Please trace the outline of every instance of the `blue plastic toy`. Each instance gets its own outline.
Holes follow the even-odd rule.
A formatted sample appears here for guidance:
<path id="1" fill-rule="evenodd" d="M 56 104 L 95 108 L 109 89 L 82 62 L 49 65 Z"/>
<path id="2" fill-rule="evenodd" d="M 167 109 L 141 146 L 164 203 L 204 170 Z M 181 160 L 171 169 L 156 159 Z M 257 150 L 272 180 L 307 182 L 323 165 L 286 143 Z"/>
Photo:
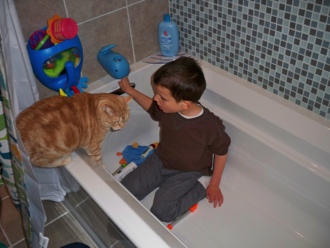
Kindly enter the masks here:
<path id="1" fill-rule="evenodd" d="M 113 52 L 112 49 L 116 46 L 113 44 L 111 44 L 100 49 L 97 56 L 98 61 L 101 65 L 107 72 L 110 76 L 116 79 L 121 79 L 129 75 L 130 69 L 129 64 L 126 59 L 125 57 L 120 54 Z"/>
<path id="2" fill-rule="evenodd" d="M 45 49 L 37 50 L 32 49 L 28 41 L 27 48 L 31 63 L 34 73 L 40 82 L 49 88 L 60 93 L 62 96 L 71 96 L 74 94 L 82 92 L 87 86 L 88 78 L 84 77 L 80 78 L 83 61 L 83 52 L 81 43 L 77 34 L 74 38 L 65 40 L 55 45 Z"/>

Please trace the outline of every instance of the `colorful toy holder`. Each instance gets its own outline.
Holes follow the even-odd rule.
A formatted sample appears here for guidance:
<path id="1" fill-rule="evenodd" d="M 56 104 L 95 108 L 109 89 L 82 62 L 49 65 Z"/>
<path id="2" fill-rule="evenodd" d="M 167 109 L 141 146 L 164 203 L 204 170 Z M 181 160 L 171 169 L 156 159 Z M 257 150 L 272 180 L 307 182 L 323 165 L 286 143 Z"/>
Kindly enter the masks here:
<path id="1" fill-rule="evenodd" d="M 87 86 L 88 78 L 84 77 L 80 78 L 83 61 L 83 54 L 82 45 L 72 22 L 73 20 L 69 18 L 60 18 L 56 14 L 53 18 L 48 20 L 48 26 L 40 30 L 33 33 L 28 41 L 27 48 L 33 70 L 35 75 L 42 84 L 51 89 L 58 92 L 63 96 L 70 96 L 82 92 Z M 45 35 L 44 37 L 38 37 L 41 43 L 36 46 L 35 37 L 36 32 Z M 71 26 L 65 29 L 60 25 L 67 25 L 68 21 Z M 49 40 L 52 40 L 53 45 L 49 46 Z M 47 42 L 47 46 L 43 45 Z M 52 30 L 51 35 L 49 30 Z M 35 48 L 39 46 L 38 50 Z M 53 42 L 59 42 L 54 44 Z"/>

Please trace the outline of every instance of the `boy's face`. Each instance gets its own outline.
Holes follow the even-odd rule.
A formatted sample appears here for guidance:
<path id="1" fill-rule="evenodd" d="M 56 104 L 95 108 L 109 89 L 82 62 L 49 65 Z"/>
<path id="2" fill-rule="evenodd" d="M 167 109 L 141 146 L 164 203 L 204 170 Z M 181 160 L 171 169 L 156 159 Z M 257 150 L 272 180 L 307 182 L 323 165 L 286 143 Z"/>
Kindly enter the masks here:
<path id="1" fill-rule="evenodd" d="M 157 85 L 153 85 L 153 89 L 154 93 L 155 94 L 153 98 L 156 102 L 160 109 L 165 113 L 174 113 L 183 111 L 183 105 L 181 101 L 180 102 L 176 102 L 171 93 L 168 89 L 162 86 Z"/>

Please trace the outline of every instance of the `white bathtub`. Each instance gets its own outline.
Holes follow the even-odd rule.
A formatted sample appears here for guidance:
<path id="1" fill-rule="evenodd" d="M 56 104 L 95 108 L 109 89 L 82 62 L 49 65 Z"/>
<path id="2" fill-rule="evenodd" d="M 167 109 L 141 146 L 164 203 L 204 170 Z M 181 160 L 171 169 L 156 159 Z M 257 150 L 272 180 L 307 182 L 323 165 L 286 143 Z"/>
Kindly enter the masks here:
<path id="1" fill-rule="evenodd" d="M 201 102 L 224 120 L 227 132 L 232 138 L 228 161 L 224 173 L 221 186 L 224 196 L 224 204 L 219 208 L 214 209 L 206 200 L 201 201 L 196 211 L 182 220 L 170 231 L 149 212 L 153 193 L 140 202 L 130 195 L 111 175 L 118 167 L 120 158 L 114 154 L 135 141 L 144 146 L 158 140 L 158 127 L 135 102 L 131 103 L 131 116 L 127 125 L 123 130 L 109 134 L 105 139 L 103 147 L 103 159 L 106 170 L 94 165 L 83 152 L 77 151 L 74 155 L 74 161 L 66 167 L 87 192 L 137 247 L 254 247 L 298 247 L 330 247 L 330 121 L 310 115 L 314 115 L 256 86 L 203 62 L 203 68 L 208 85 Z M 140 62 L 131 66 L 130 80 L 135 82 L 138 89 L 151 96 L 150 75 L 161 65 L 151 65 Z M 109 92 L 118 87 L 117 80 L 111 81 L 110 77 L 106 77 L 89 86 L 89 92 Z"/>

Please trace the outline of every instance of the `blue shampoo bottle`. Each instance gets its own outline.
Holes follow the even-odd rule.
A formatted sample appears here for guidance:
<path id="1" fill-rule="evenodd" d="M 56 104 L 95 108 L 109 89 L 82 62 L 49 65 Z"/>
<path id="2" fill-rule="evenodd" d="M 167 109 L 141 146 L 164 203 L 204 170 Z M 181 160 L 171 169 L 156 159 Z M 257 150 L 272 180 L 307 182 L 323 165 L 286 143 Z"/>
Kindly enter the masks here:
<path id="1" fill-rule="evenodd" d="M 160 50 L 162 55 L 165 56 L 170 57 L 175 56 L 178 54 L 179 48 L 179 40 L 178 29 L 176 23 L 172 21 L 169 14 L 165 14 L 162 21 L 159 24 L 158 31 L 158 35 Z"/>

